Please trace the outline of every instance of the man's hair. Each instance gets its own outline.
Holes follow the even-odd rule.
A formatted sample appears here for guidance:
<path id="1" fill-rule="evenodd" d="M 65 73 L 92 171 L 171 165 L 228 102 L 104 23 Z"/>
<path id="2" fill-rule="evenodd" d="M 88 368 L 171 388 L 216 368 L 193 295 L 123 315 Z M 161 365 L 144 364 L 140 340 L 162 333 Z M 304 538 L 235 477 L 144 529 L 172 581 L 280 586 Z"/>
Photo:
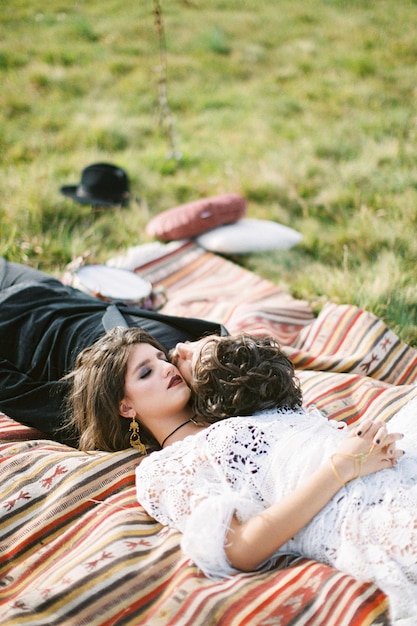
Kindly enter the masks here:
<path id="1" fill-rule="evenodd" d="M 210 339 L 203 348 L 195 364 L 192 385 L 194 408 L 197 414 L 210 423 L 225 418 L 240 415 L 249 415 L 258 411 L 277 407 L 291 409 L 300 408 L 302 404 L 302 395 L 298 380 L 295 376 L 294 367 L 289 358 L 284 354 L 275 340 L 269 337 L 253 337 L 242 334 L 241 335 Z"/>
<path id="2" fill-rule="evenodd" d="M 69 420 L 69 428 L 75 430 L 79 440 L 79 448 L 83 450 L 95 450 L 116 451 L 129 448 L 129 429 L 130 421 L 119 414 L 119 405 L 124 396 L 128 359 L 133 346 L 140 343 L 150 344 L 167 355 L 165 348 L 149 334 L 138 328 L 128 328 L 116 327 L 90 346 L 84 349 L 77 357 L 74 370 L 63 379 L 71 384 L 71 390 L 68 397 L 67 408 Z M 148 431 L 141 427 L 141 438 L 144 444 L 159 447 L 156 441 Z"/>

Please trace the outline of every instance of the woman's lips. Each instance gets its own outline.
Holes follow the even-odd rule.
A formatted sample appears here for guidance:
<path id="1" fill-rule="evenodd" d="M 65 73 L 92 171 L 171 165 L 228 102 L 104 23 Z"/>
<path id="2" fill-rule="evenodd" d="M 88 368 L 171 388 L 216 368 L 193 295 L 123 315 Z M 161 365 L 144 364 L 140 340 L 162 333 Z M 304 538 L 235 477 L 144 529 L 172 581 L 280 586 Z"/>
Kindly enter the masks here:
<path id="1" fill-rule="evenodd" d="M 178 375 L 174 375 L 170 380 L 168 387 L 168 389 L 172 387 L 182 383 L 183 381 L 182 377 Z"/>

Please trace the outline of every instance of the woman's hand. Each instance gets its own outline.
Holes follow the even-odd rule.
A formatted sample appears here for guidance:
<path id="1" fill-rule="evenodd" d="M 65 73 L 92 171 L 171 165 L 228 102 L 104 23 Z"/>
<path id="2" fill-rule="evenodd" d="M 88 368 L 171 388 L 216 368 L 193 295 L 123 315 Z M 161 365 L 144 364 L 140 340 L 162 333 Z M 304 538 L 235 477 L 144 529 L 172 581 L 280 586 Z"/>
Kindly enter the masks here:
<path id="1" fill-rule="evenodd" d="M 393 467 L 404 452 L 396 448 L 396 442 L 404 437 L 402 433 L 388 433 L 386 424 L 382 422 L 367 420 L 348 435 L 330 459 L 333 471 L 342 485 L 358 477 L 374 473 L 380 470 Z"/>
<path id="2" fill-rule="evenodd" d="M 324 463 L 302 484 L 277 503 L 272 505 L 260 513 L 242 523 L 234 516 L 230 523 L 230 528 L 226 535 L 225 552 L 232 566 L 243 571 L 252 571 L 273 554 L 286 542 L 309 523 L 314 517 L 338 492 L 341 486 L 361 475 L 367 475 L 393 466 L 402 455 L 402 451 L 396 449 L 396 442 L 404 436 L 399 433 L 388 433 L 386 426 L 383 422 L 365 421 L 342 441 L 336 451 L 329 460 L 329 464 Z"/>

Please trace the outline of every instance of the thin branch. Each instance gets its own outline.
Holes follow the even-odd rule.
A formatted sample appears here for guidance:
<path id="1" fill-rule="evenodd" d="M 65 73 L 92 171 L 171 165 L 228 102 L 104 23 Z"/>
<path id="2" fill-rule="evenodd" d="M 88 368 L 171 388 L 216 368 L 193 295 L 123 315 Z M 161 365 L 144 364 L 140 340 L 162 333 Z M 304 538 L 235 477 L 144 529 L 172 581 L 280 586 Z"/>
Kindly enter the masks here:
<path id="1" fill-rule="evenodd" d="M 153 0 L 154 4 L 154 21 L 158 39 L 160 64 L 159 69 L 158 87 L 159 119 L 159 123 L 162 129 L 166 130 L 167 138 L 169 143 L 170 151 L 166 157 L 172 158 L 178 161 L 181 159 L 182 155 L 178 147 L 172 112 L 169 105 L 168 96 L 167 59 L 167 51 L 164 24 L 163 19 L 162 8 L 160 0 Z"/>

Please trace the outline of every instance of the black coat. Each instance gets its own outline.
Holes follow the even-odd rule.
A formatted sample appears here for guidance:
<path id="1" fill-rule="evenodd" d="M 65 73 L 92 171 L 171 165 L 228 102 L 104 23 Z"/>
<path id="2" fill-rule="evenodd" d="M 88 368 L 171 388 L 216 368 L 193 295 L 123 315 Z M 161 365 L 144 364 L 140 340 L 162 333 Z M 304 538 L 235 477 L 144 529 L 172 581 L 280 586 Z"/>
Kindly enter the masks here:
<path id="1" fill-rule="evenodd" d="M 105 333 L 103 315 L 108 307 L 107 303 L 73 288 L 65 286 L 55 279 L 40 282 L 24 282 L 10 286 L 0 292 L 0 410 L 16 420 L 33 426 L 60 439 L 56 432 L 63 425 L 63 409 L 67 387 L 58 381 L 73 368 L 76 357 L 82 349 L 90 345 Z M 129 326 L 138 326 L 147 331 L 170 350 L 178 341 L 195 340 L 208 333 L 227 334 L 221 325 L 201 320 L 168 316 L 118 303 L 119 309 Z"/>

